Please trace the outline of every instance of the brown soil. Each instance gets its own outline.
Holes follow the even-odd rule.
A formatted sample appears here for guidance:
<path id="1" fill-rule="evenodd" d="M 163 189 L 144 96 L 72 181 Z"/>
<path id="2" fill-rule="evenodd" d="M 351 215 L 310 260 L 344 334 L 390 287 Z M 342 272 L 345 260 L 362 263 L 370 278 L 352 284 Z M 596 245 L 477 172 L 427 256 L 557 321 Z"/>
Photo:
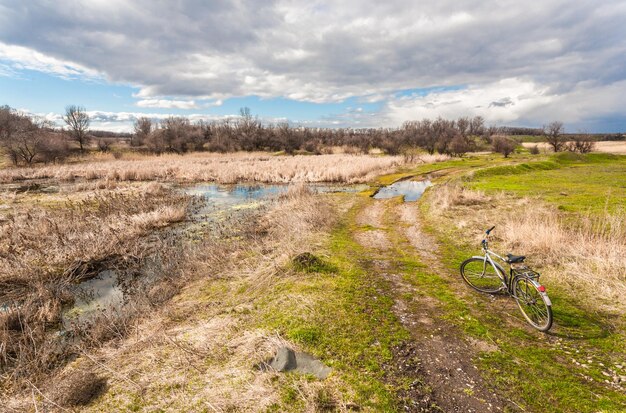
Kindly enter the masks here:
<path id="1" fill-rule="evenodd" d="M 390 247 L 379 248 L 374 244 L 367 244 L 377 259 L 364 257 L 372 275 L 384 277 L 390 283 L 390 293 L 395 300 L 394 312 L 411 335 L 411 340 L 394 349 L 394 359 L 386 369 L 389 383 L 411 383 L 401 387 L 398 396 L 403 412 L 484 412 L 515 411 L 516 407 L 496 395 L 483 380 L 472 360 L 479 351 L 497 351 L 497 344 L 466 339 L 456 327 L 440 318 L 440 304 L 438 300 L 420 292 L 408 281 L 396 272 L 393 255 L 389 253 Z M 374 223 L 361 222 L 362 225 L 384 226 L 386 217 L 390 234 L 387 238 L 390 246 L 390 239 L 407 239 L 408 243 L 401 246 L 403 252 L 410 253 L 406 248 L 412 248 L 414 253 L 440 273 L 445 270 L 436 264 L 435 258 L 439 255 L 436 241 L 422 230 L 417 203 L 396 204 L 394 210 L 391 203 L 384 204 L 372 199 L 368 201 L 359 218 L 375 217 L 379 220 Z M 365 241 L 360 232 L 354 235 L 361 244 Z M 402 231 L 395 238 L 392 231 Z"/>

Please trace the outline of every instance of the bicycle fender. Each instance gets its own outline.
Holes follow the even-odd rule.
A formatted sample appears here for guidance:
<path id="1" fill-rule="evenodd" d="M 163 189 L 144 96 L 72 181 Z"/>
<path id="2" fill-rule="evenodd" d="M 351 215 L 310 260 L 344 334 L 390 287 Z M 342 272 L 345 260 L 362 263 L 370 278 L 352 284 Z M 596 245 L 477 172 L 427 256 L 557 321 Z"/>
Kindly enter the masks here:
<path id="1" fill-rule="evenodd" d="M 550 306 L 552 305 L 551 301 L 546 292 L 543 292 L 539 291 L 539 287 L 542 285 L 535 280 L 531 279 L 530 278 L 531 283 L 537 288 L 540 294 L 544 298 L 547 305 Z"/>

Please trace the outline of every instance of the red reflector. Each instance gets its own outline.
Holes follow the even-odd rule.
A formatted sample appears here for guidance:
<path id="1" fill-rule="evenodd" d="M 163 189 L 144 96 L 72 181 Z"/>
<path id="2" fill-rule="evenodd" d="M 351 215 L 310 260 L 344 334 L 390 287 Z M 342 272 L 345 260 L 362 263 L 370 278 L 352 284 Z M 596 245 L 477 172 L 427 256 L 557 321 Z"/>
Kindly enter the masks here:
<path id="1" fill-rule="evenodd" d="M 546 290 L 545 286 L 541 285 L 538 288 L 539 291 L 541 292 L 545 292 Z"/>

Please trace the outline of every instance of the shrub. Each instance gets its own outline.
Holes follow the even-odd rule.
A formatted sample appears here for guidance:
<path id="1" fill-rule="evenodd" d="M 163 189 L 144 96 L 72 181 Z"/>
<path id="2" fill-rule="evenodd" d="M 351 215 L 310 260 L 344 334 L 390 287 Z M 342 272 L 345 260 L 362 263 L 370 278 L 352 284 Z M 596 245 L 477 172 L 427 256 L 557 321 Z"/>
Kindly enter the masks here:
<path id="1" fill-rule="evenodd" d="M 29 165 L 36 162 L 46 162 L 66 158 L 69 153 L 67 143 L 64 138 L 51 129 L 50 123 L 40 118 L 29 116 L 18 112 L 8 106 L 0 107 L 0 143 L 6 155 L 15 166 L 21 163 Z"/>
<path id="2" fill-rule="evenodd" d="M 113 142 L 113 140 L 111 139 L 105 138 L 102 138 L 98 139 L 97 144 L 99 150 L 104 153 L 109 152 L 111 146 Z"/>
<path id="3" fill-rule="evenodd" d="M 540 152 L 538 145 L 535 145 L 529 148 L 529 150 L 530 154 L 535 155 L 539 154 Z"/>
<path id="4" fill-rule="evenodd" d="M 595 146 L 595 141 L 590 134 L 580 134 L 578 135 L 574 135 L 571 139 L 566 145 L 566 149 L 571 152 L 577 152 L 582 154 L 592 152 Z"/>
<path id="5" fill-rule="evenodd" d="M 502 154 L 506 158 L 512 153 L 514 152 L 517 146 L 517 142 L 509 137 L 505 136 L 494 136 L 492 139 L 492 148 L 494 152 Z"/>

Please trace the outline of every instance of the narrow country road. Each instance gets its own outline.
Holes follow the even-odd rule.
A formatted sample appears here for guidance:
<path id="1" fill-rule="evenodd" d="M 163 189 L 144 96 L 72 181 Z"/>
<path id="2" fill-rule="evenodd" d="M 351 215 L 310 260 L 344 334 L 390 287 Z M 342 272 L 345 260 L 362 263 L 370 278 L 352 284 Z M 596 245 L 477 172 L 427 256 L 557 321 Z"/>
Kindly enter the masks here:
<path id="1" fill-rule="evenodd" d="M 517 410 L 515 406 L 505 401 L 489 390 L 472 361 L 477 352 L 498 350 L 494 343 L 465 339 L 461 331 L 449 322 L 441 318 L 440 301 L 418 287 L 422 273 L 431 276 L 452 276 L 437 262 L 438 252 L 438 243 L 421 228 L 417 202 L 403 203 L 397 199 L 379 200 L 368 198 L 361 202 L 355 219 L 353 237 L 364 249 L 365 253 L 360 262 L 369 270 L 370 277 L 382 277 L 388 282 L 389 288 L 388 292 L 394 301 L 394 313 L 410 333 L 413 339 L 396 350 L 391 373 L 411 382 L 410 390 L 398 395 L 403 401 L 404 411 L 417 412 L 441 411 L 448 412 L 493 412 Z M 415 261 L 415 266 L 407 266 L 405 261 L 397 258 L 408 256 Z"/>

